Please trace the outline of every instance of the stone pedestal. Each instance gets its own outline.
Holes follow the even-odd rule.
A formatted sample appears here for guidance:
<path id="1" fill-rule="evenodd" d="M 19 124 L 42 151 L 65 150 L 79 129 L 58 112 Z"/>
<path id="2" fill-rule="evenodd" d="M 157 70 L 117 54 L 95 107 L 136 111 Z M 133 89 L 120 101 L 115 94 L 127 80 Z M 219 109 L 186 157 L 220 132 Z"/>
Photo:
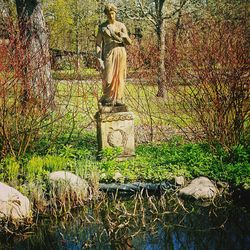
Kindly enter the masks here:
<path id="1" fill-rule="evenodd" d="M 117 107 L 101 107 L 95 116 L 97 123 L 97 128 L 98 150 L 100 151 L 108 147 L 119 147 L 123 150 L 119 158 L 124 158 L 131 157 L 135 155 L 134 129 L 134 116 L 132 112 L 128 112 L 126 106 L 119 106 Z"/>

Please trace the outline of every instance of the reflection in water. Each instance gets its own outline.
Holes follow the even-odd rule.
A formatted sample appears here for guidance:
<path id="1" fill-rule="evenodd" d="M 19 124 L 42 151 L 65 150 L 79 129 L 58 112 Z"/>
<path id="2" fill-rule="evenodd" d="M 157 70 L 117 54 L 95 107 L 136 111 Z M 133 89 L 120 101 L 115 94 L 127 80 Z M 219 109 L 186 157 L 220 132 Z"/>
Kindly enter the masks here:
<path id="1" fill-rule="evenodd" d="M 73 250 L 86 249 L 103 249 L 107 250 L 120 249 L 125 250 L 134 249 L 138 250 L 193 249 L 249 249 L 250 243 L 249 221 L 250 216 L 249 212 L 243 207 L 238 207 L 231 203 L 225 201 L 218 201 L 205 207 L 189 201 L 184 202 L 168 196 L 143 198 L 138 195 L 132 199 L 128 200 L 120 199 L 107 199 L 98 204 L 91 204 L 55 221 L 44 218 L 39 222 L 33 234 L 29 235 L 26 239 L 20 237 L 18 242 L 16 238 L 3 236 L 0 239 L 0 248 L 3 249 L 69 249 Z"/>

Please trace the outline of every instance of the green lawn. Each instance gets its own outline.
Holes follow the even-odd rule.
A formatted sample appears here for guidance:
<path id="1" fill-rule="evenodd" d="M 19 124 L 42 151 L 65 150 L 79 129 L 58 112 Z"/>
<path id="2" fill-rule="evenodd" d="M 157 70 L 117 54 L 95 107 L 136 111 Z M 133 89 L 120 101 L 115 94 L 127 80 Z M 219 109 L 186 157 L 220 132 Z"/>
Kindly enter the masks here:
<path id="1" fill-rule="evenodd" d="M 125 95 L 125 102 L 129 108 L 130 111 L 134 112 L 135 116 L 135 125 L 164 126 L 171 126 L 174 128 L 178 128 L 188 126 L 192 121 L 190 117 L 181 112 L 181 107 L 177 100 L 173 97 L 172 93 L 168 93 L 165 99 L 160 98 L 156 98 L 157 86 L 148 85 L 144 86 L 139 83 L 133 83 L 127 81 Z M 94 115 L 98 109 L 97 106 L 98 100 L 101 96 L 102 92 L 101 81 L 92 79 L 87 81 L 59 81 L 57 87 L 58 91 L 57 94 L 57 102 L 66 106 L 68 105 L 72 109 L 78 109 L 79 117 L 83 117 L 81 113 L 87 113 L 89 117 L 85 117 L 84 122 L 92 122 Z"/>

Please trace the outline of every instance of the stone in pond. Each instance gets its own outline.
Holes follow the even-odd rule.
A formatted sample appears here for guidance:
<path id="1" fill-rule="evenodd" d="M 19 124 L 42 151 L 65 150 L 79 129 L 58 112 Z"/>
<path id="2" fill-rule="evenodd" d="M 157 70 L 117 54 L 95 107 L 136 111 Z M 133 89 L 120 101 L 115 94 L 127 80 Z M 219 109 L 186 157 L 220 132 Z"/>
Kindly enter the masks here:
<path id="1" fill-rule="evenodd" d="M 5 184 L 0 182 L 0 218 L 15 220 L 19 220 L 26 219 L 31 217 L 31 208 L 30 203 L 27 197 L 23 195 L 17 190 Z"/>
<path id="2" fill-rule="evenodd" d="M 208 178 L 204 177 L 199 177 L 195 179 L 189 184 L 189 185 L 181 189 L 179 193 L 180 196 L 192 197 L 196 199 L 211 199 L 215 197 L 218 192 L 217 188 L 215 186 Z"/>
<path id="3" fill-rule="evenodd" d="M 89 185 L 88 185 L 87 181 L 86 181 L 80 177 L 72 173 L 65 171 L 57 171 L 49 174 L 49 178 L 50 180 L 53 184 L 53 186 L 57 188 L 61 194 L 59 195 L 64 195 L 63 192 L 66 191 L 64 192 L 70 191 L 72 195 L 73 192 L 74 193 L 81 196 L 81 198 L 86 199 L 88 196 Z"/>

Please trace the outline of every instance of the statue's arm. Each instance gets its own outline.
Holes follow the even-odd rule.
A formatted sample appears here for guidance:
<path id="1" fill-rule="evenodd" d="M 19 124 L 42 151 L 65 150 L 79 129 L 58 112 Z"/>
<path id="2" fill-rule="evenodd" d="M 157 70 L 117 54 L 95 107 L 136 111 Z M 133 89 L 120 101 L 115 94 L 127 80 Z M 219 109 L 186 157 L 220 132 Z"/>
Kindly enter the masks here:
<path id="1" fill-rule="evenodd" d="M 122 29 L 121 36 L 123 40 L 124 44 L 129 45 L 133 44 L 132 43 L 131 39 L 129 38 L 126 26 L 123 24 L 122 25 Z"/>
<path id="2" fill-rule="evenodd" d="M 104 63 L 102 57 L 102 53 L 103 41 L 102 34 L 100 30 L 100 29 L 99 27 L 97 36 L 96 41 L 96 55 L 98 62 L 99 65 L 98 66 L 102 69 L 104 69 Z"/>

